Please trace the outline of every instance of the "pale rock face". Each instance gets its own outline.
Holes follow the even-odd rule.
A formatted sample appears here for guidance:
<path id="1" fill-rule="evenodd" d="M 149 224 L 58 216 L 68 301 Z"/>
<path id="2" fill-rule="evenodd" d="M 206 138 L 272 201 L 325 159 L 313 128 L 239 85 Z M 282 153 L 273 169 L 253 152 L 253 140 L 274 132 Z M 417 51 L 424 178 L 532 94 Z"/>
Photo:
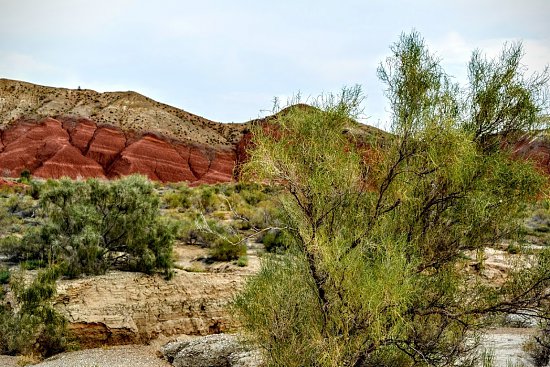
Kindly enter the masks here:
<path id="1" fill-rule="evenodd" d="M 187 335 L 205 335 L 227 331 L 236 327 L 235 322 L 227 309 L 227 304 L 242 285 L 246 275 L 233 273 L 192 273 L 176 270 L 176 274 L 170 281 L 158 276 L 149 276 L 141 273 L 111 272 L 105 275 L 73 280 L 61 280 L 58 284 L 58 294 L 55 306 L 69 321 L 69 328 L 76 336 L 82 346 L 90 347 L 108 344 L 123 344 L 147 341 L 158 336 Z"/>

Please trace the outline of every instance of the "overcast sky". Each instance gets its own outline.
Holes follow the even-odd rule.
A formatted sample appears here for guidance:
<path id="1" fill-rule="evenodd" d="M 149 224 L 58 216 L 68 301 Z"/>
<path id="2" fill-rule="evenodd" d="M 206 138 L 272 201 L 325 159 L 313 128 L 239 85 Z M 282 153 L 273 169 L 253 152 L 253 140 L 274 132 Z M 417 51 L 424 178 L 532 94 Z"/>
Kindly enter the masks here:
<path id="1" fill-rule="evenodd" d="M 496 55 L 505 41 L 522 40 L 526 54 L 523 62 L 533 71 L 541 71 L 550 61 L 550 0 L 465 0 L 461 1 L 427 0 L 317 1 L 173 0 L 142 1 L 133 0 L 0 0 L 0 77 L 16 79 L 49 86 L 75 88 L 79 86 L 100 91 L 135 91 L 157 100 L 216 121 L 241 122 L 267 114 L 275 96 L 284 100 L 298 91 L 305 97 L 325 92 L 337 92 L 342 86 L 360 84 L 367 96 L 365 107 L 366 123 L 384 128 L 388 114 L 382 85 L 376 77 L 376 67 L 388 54 L 390 45 L 398 39 L 400 33 L 414 28 L 420 32 L 434 52 L 442 59 L 445 69 L 459 80 L 464 80 L 465 66 L 473 49 L 482 48 L 490 55 Z"/>

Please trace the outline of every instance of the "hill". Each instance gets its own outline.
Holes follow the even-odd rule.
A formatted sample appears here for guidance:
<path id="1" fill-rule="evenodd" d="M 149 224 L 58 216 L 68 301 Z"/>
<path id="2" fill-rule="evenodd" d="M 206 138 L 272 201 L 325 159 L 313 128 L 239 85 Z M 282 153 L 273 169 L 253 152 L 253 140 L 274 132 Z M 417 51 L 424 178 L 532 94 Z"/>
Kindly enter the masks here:
<path id="1" fill-rule="evenodd" d="M 109 92 L 101 93 L 87 89 L 71 89 L 42 86 L 16 80 L 0 79 L 0 174 L 4 177 L 19 177 L 23 171 L 28 171 L 35 176 L 46 178 L 58 178 L 63 176 L 113 178 L 135 173 L 147 175 L 151 179 L 164 182 L 175 182 L 184 181 L 194 184 L 226 182 L 235 180 L 242 162 L 246 160 L 251 138 L 250 129 L 253 125 L 271 123 L 276 115 L 241 123 L 220 123 L 156 101 L 135 92 Z M 518 155 L 536 160 L 544 171 L 549 172 L 550 146 L 546 137 L 534 139 L 522 140 L 513 148 Z M 350 121 L 349 127 L 344 133 L 351 134 L 360 145 L 374 137 L 378 139 L 387 139 L 389 134 L 375 128 Z M 297 105 L 289 108 L 313 108 L 306 105 Z M 287 113 L 288 109 L 278 113 Z"/>
<path id="2" fill-rule="evenodd" d="M 116 177 L 133 173 L 141 173 L 160 181 L 185 181 L 199 183 L 208 183 L 229 181 L 233 179 L 233 169 L 237 160 L 235 148 L 247 124 L 222 124 L 161 103 L 134 92 L 115 92 L 99 93 L 94 90 L 57 88 L 42 86 L 14 80 L 0 79 L 0 170 L 3 176 L 18 177 L 22 171 L 27 170 L 38 177 Z"/>

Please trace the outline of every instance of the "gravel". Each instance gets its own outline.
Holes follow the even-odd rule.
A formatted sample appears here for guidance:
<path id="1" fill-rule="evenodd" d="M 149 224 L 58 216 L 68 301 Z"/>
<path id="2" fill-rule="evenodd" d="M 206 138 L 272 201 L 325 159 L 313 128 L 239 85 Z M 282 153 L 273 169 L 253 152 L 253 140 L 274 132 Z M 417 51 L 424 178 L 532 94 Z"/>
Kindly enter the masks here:
<path id="1" fill-rule="evenodd" d="M 105 348 L 97 348 L 59 354 L 33 366 L 40 367 L 167 367 L 171 366 L 168 362 L 159 358 L 156 353 L 153 347 L 146 346 L 127 345 L 129 346 L 121 346 Z"/>

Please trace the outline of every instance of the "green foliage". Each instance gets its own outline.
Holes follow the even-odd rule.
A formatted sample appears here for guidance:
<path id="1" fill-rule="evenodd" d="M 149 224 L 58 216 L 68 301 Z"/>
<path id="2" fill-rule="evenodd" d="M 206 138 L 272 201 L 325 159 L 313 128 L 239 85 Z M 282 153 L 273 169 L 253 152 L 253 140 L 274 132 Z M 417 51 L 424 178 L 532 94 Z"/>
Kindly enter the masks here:
<path id="1" fill-rule="evenodd" d="M 21 271 L 12 275 L 9 287 L 13 295 L 13 303 L 2 302 L 0 309 L 0 354 L 28 354 L 32 352 L 36 352 L 44 356 L 48 356 L 63 351 L 67 342 L 66 320 L 53 307 L 51 303 L 56 291 L 55 282 L 59 276 L 60 270 L 57 266 L 40 271 L 29 284 L 25 279 L 25 274 Z"/>
<path id="2" fill-rule="evenodd" d="M 19 182 L 21 183 L 28 184 L 31 182 L 31 174 L 29 170 L 26 169 L 22 171 L 21 170 Z"/>
<path id="3" fill-rule="evenodd" d="M 322 314 L 316 306 L 317 301 L 313 293 L 314 286 L 308 274 L 307 264 L 304 258 L 298 256 L 280 258 L 266 257 L 259 274 L 255 277 L 251 278 L 243 292 L 236 299 L 233 306 L 242 318 L 245 326 L 250 329 L 255 328 L 256 332 L 255 336 L 268 356 L 269 366 L 301 367 L 314 365 L 321 345 L 315 345 L 321 332 Z M 310 343 L 304 343 L 302 338 L 309 338 Z"/>
<path id="4" fill-rule="evenodd" d="M 278 230 L 269 230 L 263 236 L 261 240 L 267 252 L 280 252 L 285 250 L 289 248 L 292 240 L 290 235 L 286 231 Z"/>
<path id="5" fill-rule="evenodd" d="M 19 260 L 38 260 L 48 263 L 63 263 L 66 275 L 74 277 L 83 274 L 100 274 L 113 267 L 150 273 L 156 270 L 162 270 L 168 275 L 172 266 L 172 243 L 177 229 L 171 221 L 160 219 L 159 200 L 150 181 L 140 176 L 130 176 L 113 182 L 105 182 L 93 179 L 85 181 L 74 181 L 67 179 L 56 181 L 49 181 L 40 191 L 40 205 L 43 220 L 40 225 L 27 231 L 22 238 L 12 236 L 4 239 L 1 250 L 5 254 Z"/>
<path id="6" fill-rule="evenodd" d="M 246 255 L 242 255 L 237 259 L 236 264 L 236 265 L 240 267 L 244 267 L 248 265 L 248 257 Z"/>
<path id="7" fill-rule="evenodd" d="M 505 45 L 500 56 L 496 59 L 487 60 L 479 49 L 475 51 L 468 66 L 468 70 L 470 93 L 468 97 L 470 99 L 469 112 L 470 118 L 465 121 L 464 126 L 474 134 L 474 139 L 488 148 L 491 143 L 499 143 L 491 138 L 497 135 L 507 138 L 512 135 L 522 134 L 535 131 L 541 128 L 548 127 L 541 115 L 548 106 L 548 84 L 549 76 L 547 71 L 529 76 L 525 76 L 525 69 L 521 64 L 521 60 L 524 54 L 521 43 L 513 43 Z"/>
<path id="8" fill-rule="evenodd" d="M 163 200 L 165 201 L 169 208 L 176 209 L 180 209 L 184 210 L 189 208 L 191 204 L 190 197 L 191 189 L 184 184 L 179 184 L 174 191 L 170 191 L 162 196 Z"/>
<path id="9" fill-rule="evenodd" d="M 526 234 L 530 242 L 536 243 L 542 245 L 550 245 L 550 200 L 542 200 L 534 204 L 529 207 L 529 216 L 524 226 L 524 234 Z"/>
<path id="10" fill-rule="evenodd" d="M 210 219 L 206 219 L 203 217 L 195 223 L 198 230 L 198 236 L 209 248 L 209 256 L 211 260 L 218 261 L 230 261 L 239 259 L 239 257 L 246 255 L 246 245 L 242 239 L 233 228 L 223 224 L 216 220 Z"/>
<path id="11" fill-rule="evenodd" d="M 469 110 L 468 99 L 449 79 L 417 33 L 405 35 L 391 48 L 392 54 L 378 70 L 393 109 L 393 137 L 370 147 L 383 153 L 370 160 L 355 148 L 359 138 L 351 133 L 362 100 L 360 88 L 345 89 L 339 96 L 321 96 L 312 107 L 293 107 L 278 115 L 270 132 L 260 128 L 254 131 L 253 141 L 255 148 L 242 174 L 282 187 L 279 201 L 293 244 L 287 253 L 265 259 L 259 275 L 251 279 L 235 301 L 235 308 L 251 337 L 263 348 L 268 366 L 446 366 L 473 359 L 472 348 L 466 341 L 480 329 L 488 316 L 504 313 L 521 313 L 545 300 L 550 282 L 550 252 L 542 252 L 526 260 L 530 264 L 517 267 L 501 287 L 486 286 L 480 275 L 464 271 L 469 265 L 463 253 L 474 250 L 482 258 L 485 247 L 517 233 L 528 202 L 535 199 L 546 181 L 528 163 L 511 159 L 508 152 L 489 149 L 463 112 Z M 526 126 L 511 120 L 505 126 L 522 129 Z"/>
<path id="12" fill-rule="evenodd" d="M 537 335 L 531 337 L 529 341 L 524 346 L 524 350 L 528 353 L 536 367 L 541 367 L 548 366 L 550 359 L 550 329 L 548 323 L 546 322 L 544 327 L 541 328 Z"/>
<path id="13" fill-rule="evenodd" d="M 0 266 L 0 285 L 3 285 L 9 283 L 10 277 L 11 276 L 10 272 L 8 268 L 4 266 Z"/>
<path id="14" fill-rule="evenodd" d="M 230 261 L 239 259 L 246 254 L 246 246 L 243 242 L 239 242 L 239 238 L 235 236 L 230 239 L 226 238 L 217 238 L 211 246 L 209 253 L 211 259 L 217 261 Z"/>

